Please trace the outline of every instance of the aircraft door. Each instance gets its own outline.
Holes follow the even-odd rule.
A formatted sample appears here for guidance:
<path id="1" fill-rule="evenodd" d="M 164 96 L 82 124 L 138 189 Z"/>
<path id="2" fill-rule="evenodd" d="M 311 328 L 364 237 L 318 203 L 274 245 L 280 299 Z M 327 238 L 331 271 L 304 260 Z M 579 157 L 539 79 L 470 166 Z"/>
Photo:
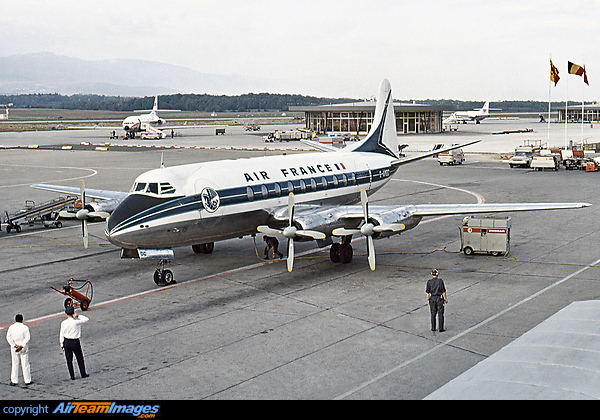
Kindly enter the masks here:
<path id="1" fill-rule="evenodd" d="M 372 172 L 370 168 L 369 167 L 368 163 L 366 163 L 365 162 L 363 171 L 365 171 L 365 175 L 368 182 L 364 183 L 362 187 L 361 186 L 359 190 L 363 188 L 368 191 L 371 189 L 372 181 L 373 181 Z"/>

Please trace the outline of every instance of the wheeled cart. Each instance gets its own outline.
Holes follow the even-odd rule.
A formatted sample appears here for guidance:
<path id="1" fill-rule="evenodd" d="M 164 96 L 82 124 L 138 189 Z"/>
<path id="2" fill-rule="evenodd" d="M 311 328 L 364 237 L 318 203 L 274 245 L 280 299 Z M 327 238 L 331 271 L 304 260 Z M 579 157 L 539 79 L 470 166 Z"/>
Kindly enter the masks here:
<path id="1" fill-rule="evenodd" d="M 54 290 L 68 297 L 64 301 L 65 310 L 69 306 L 80 307 L 82 311 L 86 311 L 89 307 L 93 296 L 93 289 L 91 279 L 85 280 L 78 280 L 71 278 L 66 286 L 65 284 L 60 290 L 50 286 Z M 75 283 L 82 284 L 75 288 Z"/>
<path id="2" fill-rule="evenodd" d="M 483 217 L 470 216 L 464 218 L 460 227 L 461 239 L 461 251 L 466 255 L 471 255 L 475 253 L 488 253 L 494 255 L 499 255 L 508 253 L 510 246 L 510 217 L 499 217 L 495 216 Z"/>

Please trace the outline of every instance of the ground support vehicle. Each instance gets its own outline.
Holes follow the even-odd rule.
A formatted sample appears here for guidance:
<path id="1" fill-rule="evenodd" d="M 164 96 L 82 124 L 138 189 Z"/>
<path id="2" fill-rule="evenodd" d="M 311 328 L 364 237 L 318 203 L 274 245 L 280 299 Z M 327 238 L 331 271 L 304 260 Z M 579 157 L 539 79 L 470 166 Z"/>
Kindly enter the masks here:
<path id="1" fill-rule="evenodd" d="M 495 256 L 508 253 L 510 246 L 510 217 L 503 217 L 491 216 L 487 217 L 473 216 L 464 218 L 460 227 L 461 239 L 461 251 L 468 256 L 477 253 L 488 253 Z"/>
<path id="2" fill-rule="evenodd" d="M 62 222 L 58 220 L 60 210 L 72 205 L 77 201 L 78 197 L 72 196 L 60 197 L 44 203 L 37 205 L 31 200 L 26 200 L 25 207 L 26 208 L 9 215 L 6 211 L 5 223 L 7 224 L 6 228 L 7 234 L 14 230 L 17 232 L 21 232 L 21 225 L 28 224 L 31 226 L 38 222 L 42 223 L 45 227 L 53 226 L 58 228 L 62 227 Z"/>
<path id="3" fill-rule="evenodd" d="M 535 150 L 531 147 L 520 147 L 515 150 L 514 156 L 510 158 L 508 162 L 511 169 L 516 166 L 521 167 L 530 167 L 532 161 L 535 153 L 537 153 L 537 150 Z"/>
<path id="4" fill-rule="evenodd" d="M 562 151 L 563 157 L 563 161 L 562 163 L 566 170 L 585 170 L 587 161 L 583 150 L 575 147 L 571 149 L 564 150 Z"/>
<path id="5" fill-rule="evenodd" d="M 452 165 L 458 165 L 462 164 L 465 160 L 464 154 L 462 149 L 455 149 L 447 152 L 438 154 L 438 163 L 442 166 L 443 164 Z"/>
<path id="6" fill-rule="evenodd" d="M 534 169 L 540 171 L 546 169 L 550 169 L 555 171 L 559 169 L 561 162 L 560 155 L 556 154 L 545 155 L 533 156 L 530 166 Z"/>
<path id="7" fill-rule="evenodd" d="M 261 127 L 255 124 L 247 124 L 243 127 L 245 131 L 259 131 Z"/>

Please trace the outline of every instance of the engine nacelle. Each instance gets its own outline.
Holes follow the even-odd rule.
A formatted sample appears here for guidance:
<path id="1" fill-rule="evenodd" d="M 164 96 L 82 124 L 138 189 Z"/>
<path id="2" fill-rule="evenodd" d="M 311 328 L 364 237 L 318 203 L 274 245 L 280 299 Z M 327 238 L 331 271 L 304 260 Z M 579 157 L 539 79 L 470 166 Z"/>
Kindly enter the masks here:
<path id="1" fill-rule="evenodd" d="M 333 229 L 338 228 L 343 226 L 339 218 L 335 217 L 331 214 L 324 215 L 320 214 L 308 214 L 294 219 L 294 223 L 296 227 L 302 230 L 313 230 L 325 233 L 328 236 L 330 236 Z"/>
<path id="2" fill-rule="evenodd" d="M 373 234 L 373 239 L 379 239 L 391 236 L 413 228 L 418 225 L 422 217 L 418 216 L 414 216 L 414 206 L 406 206 L 389 212 L 373 215 L 369 217 L 371 223 L 372 223 L 376 226 L 384 227 L 389 226 L 390 230 L 384 230 Z"/>
<path id="3" fill-rule="evenodd" d="M 91 211 L 98 212 L 102 211 L 107 212 L 111 212 L 117 207 L 120 202 L 119 200 L 110 199 L 108 200 L 97 201 L 91 202 L 86 204 L 86 208 Z"/>

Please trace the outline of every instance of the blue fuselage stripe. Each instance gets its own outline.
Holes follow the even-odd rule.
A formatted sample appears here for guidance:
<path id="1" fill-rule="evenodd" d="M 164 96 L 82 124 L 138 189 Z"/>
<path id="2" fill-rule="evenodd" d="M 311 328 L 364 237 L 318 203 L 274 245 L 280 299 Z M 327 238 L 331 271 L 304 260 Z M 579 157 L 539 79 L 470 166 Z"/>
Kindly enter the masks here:
<path id="1" fill-rule="evenodd" d="M 220 201 L 220 207 L 229 206 L 261 200 L 271 199 L 289 195 L 289 193 L 304 194 L 329 190 L 339 191 L 344 188 L 364 185 L 381 181 L 387 179 L 392 176 L 396 168 L 385 167 L 385 168 L 312 177 L 292 179 L 285 181 L 257 184 L 223 189 L 217 191 Z M 153 206 L 122 221 L 112 228 L 111 233 L 137 225 L 143 225 L 158 219 L 204 209 L 202 202 L 201 193 L 188 196 L 181 197 Z"/>

